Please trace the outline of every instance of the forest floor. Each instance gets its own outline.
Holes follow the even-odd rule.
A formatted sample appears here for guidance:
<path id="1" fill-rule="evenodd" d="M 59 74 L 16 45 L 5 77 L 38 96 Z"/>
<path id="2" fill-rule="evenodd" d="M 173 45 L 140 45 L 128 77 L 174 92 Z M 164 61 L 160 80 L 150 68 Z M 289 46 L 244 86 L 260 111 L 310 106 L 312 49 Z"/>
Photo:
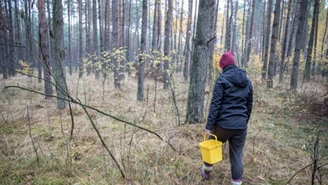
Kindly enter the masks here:
<path id="1" fill-rule="evenodd" d="M 73 139 L 69 141 L 72 122 L 69 109 L 59 111 L 56 107 L 56 99 L 45 100 L 43 96 L 16 88 L 3 89 L 7 85 L 14 85 L 43 92 L 43 83 L 38 83 L 36 79 L 20 75 L 6 80 L 0 79 L 0 184 L 50 184 L 54 185 L 65 184 L 137 184 L 230 184 L 230 166 L 228 154 L 228 144 L 223 145 L 223 161 L 214 165 L 211 180 L 203 180 L 200 173 L 202 163 L 200 150 L 198 144 L 203 140 L 204 124 L 184 124 L 186 109 L 189 83 L 184 81 L 180 74 L 175 75 L 175 90 L 177 110 L 170 90 L 164 90 L 159 82 L 155 92 L 154 81 L 147 79 L 145 85 L 145 102 L 137 102 L 137 78 L 127 77 L 119 91 L 113 88 L 112 80 L 106 81 L 104 87 L 101 80 L 95 80 L 94 76 L 85 76 L 79 80 L 77 74 L 67 77 L 69 92 L 73 98 L 106 113 L 157 133 L 164 141 L 154 134 L 119 121 L 90 109 L 86 109 L 117 164 L 103 146 L 87 115 L 79 104 L 71 104 L 74 121 Z M 266 88 L 265 83 L 252 76 L 254 88 L 254 107 L 249 126 L 244 155 L 244 185 L 279 185 L 288 183 L 298 185 L 311 183 L 314 152 L 318 154 L 317 167 L 320 167 L 315 176 L 316 183 L 328 184 L 328 154 L 327 117 L 312 114 L 308 98 L 321 97 L 323 84 L 312 84 L 306 89 L 306 83 L 298 93 L 290 92 L 284 87 Z M 211 87 L 207 85 L 205 103 L 207 113 L 212 91 Z M 117 165 L 122 169 L 122 174 Z M 317 146 L 318 150 L 313 150 Z"/>

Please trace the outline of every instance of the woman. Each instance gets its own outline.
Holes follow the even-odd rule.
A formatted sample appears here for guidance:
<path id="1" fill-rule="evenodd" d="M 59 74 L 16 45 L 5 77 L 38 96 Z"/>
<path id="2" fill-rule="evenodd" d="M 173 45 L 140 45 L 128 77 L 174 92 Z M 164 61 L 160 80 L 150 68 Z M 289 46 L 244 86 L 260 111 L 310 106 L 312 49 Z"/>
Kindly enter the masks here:
<path id="1" fill-rule="evenodd" d="M 206 134 L 212 133 L 217 136 L 218 140 L 224 142 L 229 141 L 229 154 L 231 166 L 232 185 L 242 185 L 243 167 L 243 150 L 247 133 L 247 125 L 251 115 L 253 100 L 253 96 L 252 83 L 248 78 L 245 71 L 237 67 L 235 61 L 233 52 L 225 52 L 222 56 L 219 62 L 219 65 L 223 72 L 216 81 L 207 122 L 205 129 Z M 201 169 L 202 175 L 205 179 L 209 179 L 213 164 L 204 163 Z"/>

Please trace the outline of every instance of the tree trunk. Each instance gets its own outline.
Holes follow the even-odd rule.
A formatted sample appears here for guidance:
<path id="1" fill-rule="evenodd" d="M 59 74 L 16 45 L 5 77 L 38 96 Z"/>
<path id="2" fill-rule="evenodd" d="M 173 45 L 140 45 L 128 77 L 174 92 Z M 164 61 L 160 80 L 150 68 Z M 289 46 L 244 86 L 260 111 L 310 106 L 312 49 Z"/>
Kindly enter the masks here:
<path id="1" fill-rule="evenodd" d="M 229 9 L 230 0 L 226 0 L 226 25 L 225 40 L 225 51 L 230 51 L 230 37 L 231 29 L 229 28 L 231 28 L 230 24 L 231 26 L 230 22 Z"/>
<path id="2" fill-rule="evenodd" d="M 243 10 L 243 15 L 242 30 L 242 34 L 241 32 L 242 38 L 242 42 L 241 40 L 242 44 L 241 48 L 242 56 L 242 60 L 240 61 L 238 61 L 240 65 L 239 66 L 243 67 L 244 62 L 242 62 L 246 59 L 244 59 L 245 55 L 245 50 L 246 52 L 245 45 L 247 32 L 246 29 L 247 31 L 246 18 L 246 1 L 244 1 Z"/>
<path id="3" fill-rule="evenodd" d="M 101 9 L 102 11 L 101 2 L 102 1 L 98 0 L 98 9 L 99 13 L 98 11 L 99 17 L 99 33 L 100 37 L 99 41 L 100 45 L 100 52 L 103 52 L 104 51 L 103 38 L 103 27 L 102 14 Z M 101 54 L 98 55 L 101 57 Z"/>
<path id="4" fill-rule="evenodd" d="M 298 78 L 299 68 L 300 54 L 303 44 L 304 24 L 305 26 L 306 15 L 308 4 L 308 0 L 302 0 L 300 6 L 300 10 L 297 17 L 299 17 L 298 30 L 297 29 L 296 42 L 294 52 L 293 64 L 291 77 L 291 81 L 290 86 L 291 90 L 296 90 L 297 88 Z"/>
<path id="5" fill-rule="evenodd" d="M 266 23 L 265 25 L 266 21 L 266 12 L 265 10 L 267 6 L 266 1 L 264 1 L 263 11 L 262 20 L 262 42 L 261 49 L 262 47 L 261 54 L 261 61 L 264 61 L 264 53 L 265 49 L 264 49 L 265 47 L 266 37 L 265 33 L 266 35 Z"/>
<path id="6" fill-rule="evenodd" d="M 319 9 L 319 0 L 315 0 L 314 6 L 313 9 L 312 22 L 310 36 L 309 41 L 307 47 L 307 56 L 305 66 L 304 77 L 303 77 L 305 81 L 309 81 L 310 80 L 311 72 L 311 64 L 313 48 L 314 39 L 315 35 L 316 23 L 316 19 Z"/>
<path id="7" fill-rule="evenodd" d="M 182 37 L 183 31 L 182 33 L 183 28 L 182 30 L 183 24 L 183 16 L 184 12 L 183 9 L 184 5 L 184 1 L 181 2 L 180 15 L 180 21 L 179 19 L 180 23 L 179 28 L 178 45 L 178 49 L 177 53 L 178 57 L 178 70 L 176 71 L 181 72 L 182 70 Z"/>
<path id="8" fill-rule="evenodd" d="M 326 37 L 328 26 L 328 11 L 325 12 L 327 12 L 326 17 L 326 22 L 323 36 L 322 40 L 321 49 L 321 64 L 320 62 L 318 67 L 320 72 L 321 68 L 323 68 L 321 74 L 323 78 L 324 78 L 324 77 L 328 70 L 328 63 L 324 62 L 324 57 L 326 58 L 325 50 L 324 49 Z"/>
<path id="9" fill-rule="evenodd" d="M 16 37 L 17 41 L 21 42 L 21 33 L 20 16 L 20 11 L 18 7 L 19 7 L 19 1 L 17 0 L 15 0 L 15 21 L 16 27 L 15 25 L 16 29 Z M 18 59 L 23 59 L 23 50 L 21 48 L 17 48 L 16 51 L 17 51 L 16 55 L 17 54 Z"/>
<path id="10" fill-rule="evenodd" d="M 277 57 L 276 56 L 276 47 L 278 39 L 279 24 L 280 14 L 281 0 L 276 0 L 275 8 L 274 13 L 274 19 L 272 27 L 271 45 L 270 50 L 270 56 L 268 74 L 268 82 L 267 86 L 268 88 L 272 88 L 273 86 L 273 80 L 275 65 Z"/>
<path id="11" fill-rule="evenodd" d="M 186 34 L 186 38 L 185 55 L 184 68 L 183 72 L 184 80 L 187 81 L 188 81 L 189 75 L 189 69 L 190 59 L 191 49 L 191 45 L 190 41 L 192 37 L 191 35 L 191 31 L 192 17 L 193 0 L 189 0 L 188 3 L 188 18 Z"/>
<path id="12" fill-rule="evenodd" d="M 91 33 L 91 5 L 90 0 L 86 0 L 86 15 L 87 21 L 86 38 L 86 46 L 87 54 L 90 56 L 92 56 L 92 47 L 90 47 L 92 42 L 91 43 L 91 39 L 92 41 L 91 36 L 92 38 Z M 92 69 L 91 65 L 87 65 L 87 75 L 90 75 Z M 89 57 L 89 60 L 92 60 L 92 57 Z"/>
<path id="13" fill-rule="evenodd" d="M 124 2 L 124 0 L 118 0 L 119 1 L 118 4 L 119 4 L 118 7 L 118 35 L 119 43 L 118 48 L 121 48 L 123 46 L 124 34 L 124 24 L 123 13 L 122 9 L 123 9 L 122 1 Z M 125 76 L 124 75 L 125 61 L 124 59 L 120 59 L 119 62 L 119 75 L 120 81 L 124 80 Z"/>
<path id="14" fill-rule="evenodd" d="M 284 72 L 285 64 L 287 49 L 287 42 L 288 38 L 289 26 L 290 20 L 289 22 L 290 16 L 291 5 L 293 1 L 294 0 L 289 0 L 288 5 L 287 16 L 286 21 L 286 25 L 284 35 L 282 49 L 282 54 L 280 67 L 279 76 L 279 83 L 281 83 L 283 82 Z"/>
<path id="15" fill-rule="evenodd" d="M 215 0 L 200 0 L 199 5 L 199 12 L 197 22 L 197 30 L 195 40 L 195 45 L 193 53 L 193 62 L 191 66 L 190 83 L 188 95 L 186 122 L 191 124 L 194 123 L 200 123 L 204 121 L 203 111 L 204 109 L 204 102 L 206 74 L 207 69 L 209 62 L 209 56 L 213 54 L 209 52 L 209 45 L 212 38 L 211 34 L 213 29 L 212 26 L 213 26 L 215 7 Z"/>
<path id="16" fill-rule="evenodd" d="M 49 32 L 47 19 L 46 16 L 45 5 L 45 1 L 43 0 L 38 0 L 39 29 L 39 33 L 40 45 L 39 45 L 41 52 L 41 62 L 43 63 L 44 75 L 44 81 L 45 95 L 45 99 L 49 99 L 53 93 L 53 90 L 51 80 L 50 55 L 49 51 L 48 34 Z"/>
<path id="17" fill-rule="evenodd" d="M 233 21 L 234 19 L 233 23 L 232 32 L 232 38 L 231 51 L 235 53 L 237 50 L 237 42 L 236 38 L 237 32 L 237 20 L 238 4 L 238 0 L 236 0 L 235 3 L 235 8 L 234 13 L 233 17 L 234 15 Z"/>
<path id="18" fill-rule="evenodd" d="M 262 78 L 263 80 L 266 79 L 267 70 L 268 60 L 269 45 L 270 39 L 269 34 L 270 36 L 271 24 L 271 14 L 272 4 L 272 0 L 268 0 L 267 13 L 267 23 L 266 27 L 265 42 L 264 57 L 264 61 L 262 69 Z"/>
<path id="19" fill-rule="evenodd" d="M 7 60 L 8 52 L 6 42 L 7 34 L 7 30 L 5 26 L 3 11 L 2 7 L 0 6 L 0 39 L 1 57 L 1 63 L 2 67 L 3 79 L 7 79 L 8 77 Z M 1 1 L 0 0 L 0 5 L 1 5 Z"/>
<path id="20" fill-rule="evenodd" d="M 171 48 L 170 50 L 170 44 L 172 24 L 172 14 L 173 8 L 172 1 L 170 0 L 168 0 L 168 9 L 166 13 L 165 31 L 164 50 L 164 55 L 166 59 L 164 61 L 164 74 L 163 78 L 164 80 L 164 84 L 163 88 L 168 90 L 169 76 L 168 72 L 169 68 L 169 61 Z"/>
<path id="21" fill-rule="evenodd" d="M 72 59 L 71 54 L 72 56 L 71 47 L 72 49 L 71 44 L 71 0 L 67 0 L 67 10 L 68 26 L 67 24 L 68 30 L 68 53 L 67 64 L 69 68 L 69 74 L 72 75 Z"/>
<path id="22" fill-rule="evenodd" d="M 10 49 L 9 62 L 10 60 L 8 72 L 9 76 L 15 76 L 16 72 L 16 51 L 14 35 L 15 32 L 13 24 L 12 8 L 11 1 L 13 0 L 8 0 L 8 6 L 9 6 L 8 10 L 9 16 L 8 16 L 9 34 L 9 41 Z"/>
<path id="23" fill-rule="evenodd" d="M 119 4 L 118 0 L 112 0 L 112 47 L 113 45 L 112 50 L 116 50 L 119 49 Z M 121 88 L 120 77 L 120 64 L 118 59 L 116 58 L 114 58 L 114 66 L 115 64 L 114 73 L 114 87 L 117 89 Z"/>
<path id="24" fill-rule="evenodd" d="M 92 5 L 93 9 L 92 11 L 93 15 L 93 19 L 92 21 L 93 25 L 93 29 L 92 33 L 93 37 L 93 66 L 94 64 L 93 69 L 94 70 L 96 79 L 99 79 L 99 65 L 97 65 L 98 61 L 100 60 L 99 55 L 98 35 L 97 14 L 98 16 L 97 9 L 97 0 L 92 0 Z"/>
<path id="25" fill-rule="evenodd" d="M 315 23 L 315 30 L 314 41 L 313 58 L 312 67 L 312 71 L 311 73 L 314 78 L 316 73 L 316 68 L 317 64 L 316 60 L 317 54 L 316 56 L 317 51 L 317 47 L 318 35 L 318 30 L 319 14 L 320 4 L 319 0 L 317 0 L 318 2 L 317 1 L 317 6 L 314 7 L 318 9 L 317 10 L 315 14 L 316 18 Z"/>
<path id="26" fill-rule="evenodd" d="M 295 3 L 293 7 L 294 7 L 293 19 L 292 24 L 290 37 L 288 45 L 287 55 L 288 59 L 292 54 L 292 49 L 294 48 L 296 35 L 295 33 L 297 32 L 299 22 L 299 18 L 297 17 L 298 13 L 300 10 L 299 11 L 300 6 L 298 5 L 301 3 Z"/>
<path id="27" fill-rule="evenodd" d="M 65 78 L 65 69 L 64 64 L 65 54 L 66 56 L 64 49 L 64 30 L 63 25 L 64 27 L 63 18 L 63 11 L 62 0 L 53 0 L 53 24 L 55 44 L 55 50 L 54 71 L 54 77 L 56 86 L 57 98 L 58 96 L 57 102 L 57 106 L 59 109 L 63 109 L 67 107 L 67 102 L 62 99 L 67 99 L 67 95 L 68 91 Z"/>
<path id="28" fill-rule="evenodd" d="M 139 66 L 138 85 L 137 100 L 139 101 L 143 101 L 144 99 L 144 74 L 146 57 L 143 56 L 145 56 L 146 48 L 147 30 L 147 22 L 148 24 L 147 15 L 148 11 L 147 4 L 147 0 L 143 0 L 142 3 L 142 23 L 141 42 L 141 46 L 140 51 L 141 55 L 139 57 Z"/>
<path id="29" fill-rule="evenodd" d="M 111 47 L 110 46 L 110 37 L 111 39 L 110 34 L 110 0 L 106 0 L 105 7 L 105 16 L 106 14 L 105 19 L 105 36 L 104 43 L 105 41 L 104 47 L 106 51 L 109 51 Z"/>
<path id="30" fill-rule="evenodd" d="M 212 28 L 211 37 L 212 35 L 211 42 L 209 44 L 209 53 L 213 53 L 210 55 L 209 56 L 208 71 L 208 75 L 206 73 L 206 76 L 208 76 L 208 83 L 210 85 L 212 85 L 213 81 L 213 70 L 214 72 L 213 65 L 213 59 L 214 47 L 217 41 L 216 35 L 217 27 L 217 18 L 219 6 L 219 0 L 216 0 L 215 5 L 216 3 L 214 13 L 212 16 L 214 17 Z"/>
<path id="31" fill-rule="evenodd" d="M 83 74 L 83 69 L 84 71 L 82 61 L 84 56 L 83 53 L 83 37 L 82 20 L 82 0 L 78 0 L 78 5 L 79 27 L 79 78 L 81 78 Z"/>
<path id="32" fill-rule="evenodd" d="M 246 60 L 244 65 L 247 66 L 247 65 L 249 61 L 252 48 L 252 44 L 253 28 L 255 14 L 256 0 L 253 0 L 252 6 L 252 10 L 251 19 L 249 31 L 248 40 L 246 40 Z"/>

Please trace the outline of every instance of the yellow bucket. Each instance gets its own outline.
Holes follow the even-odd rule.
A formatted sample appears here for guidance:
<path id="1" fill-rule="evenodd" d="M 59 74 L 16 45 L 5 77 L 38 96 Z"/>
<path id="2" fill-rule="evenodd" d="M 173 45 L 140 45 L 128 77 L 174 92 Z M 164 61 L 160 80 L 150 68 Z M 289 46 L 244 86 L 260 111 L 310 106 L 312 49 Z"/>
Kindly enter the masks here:
<path id="1" fill-rule="evenodd" d="M 200 143 L 199 142 L 200 151 L 201 149 L 202 160 L 207 163 L 212 164 L 216 163 L 222 160 L 222 142 L 217 140 L 217 138 L 215 135 L 211 134 L 208 134 L 215 138 L 215 140 L 206 140 L 207 133 L 204 136 L 204 141 Z"/>

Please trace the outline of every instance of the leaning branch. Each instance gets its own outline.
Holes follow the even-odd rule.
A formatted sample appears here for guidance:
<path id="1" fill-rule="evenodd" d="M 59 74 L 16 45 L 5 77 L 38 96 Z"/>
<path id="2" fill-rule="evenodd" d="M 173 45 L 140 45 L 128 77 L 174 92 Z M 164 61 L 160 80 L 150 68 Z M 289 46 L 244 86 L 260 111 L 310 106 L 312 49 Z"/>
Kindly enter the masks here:
<path id="1" fill-rule="evenodd" d="M 161 140 L 168 144 L 175 152 L 177 150 L 167 141 L 163 139 L 160 135 L 155 132 L 145 128 L 129 122 L 116 117 L 102 111 L 98 109 L 84 104 L 78 101 L 71 97 L 70 98 L 70 99 L 63 98 L 53 95 L 49 95 L 49 97 L 51 97 L 63 100 L 77 104 L 84 107 L 95 111 L 99 113 L 109 117 L 120 122 L 127 124 L 145 131 L 150 133 L 156 136 Z M 35 93 L 43 96 L 46 94 L 37 91 L 19 86 L 6 86 L 3 88 L 7 89 L 12 88 L 16 88 L 27 91 Z"/>

